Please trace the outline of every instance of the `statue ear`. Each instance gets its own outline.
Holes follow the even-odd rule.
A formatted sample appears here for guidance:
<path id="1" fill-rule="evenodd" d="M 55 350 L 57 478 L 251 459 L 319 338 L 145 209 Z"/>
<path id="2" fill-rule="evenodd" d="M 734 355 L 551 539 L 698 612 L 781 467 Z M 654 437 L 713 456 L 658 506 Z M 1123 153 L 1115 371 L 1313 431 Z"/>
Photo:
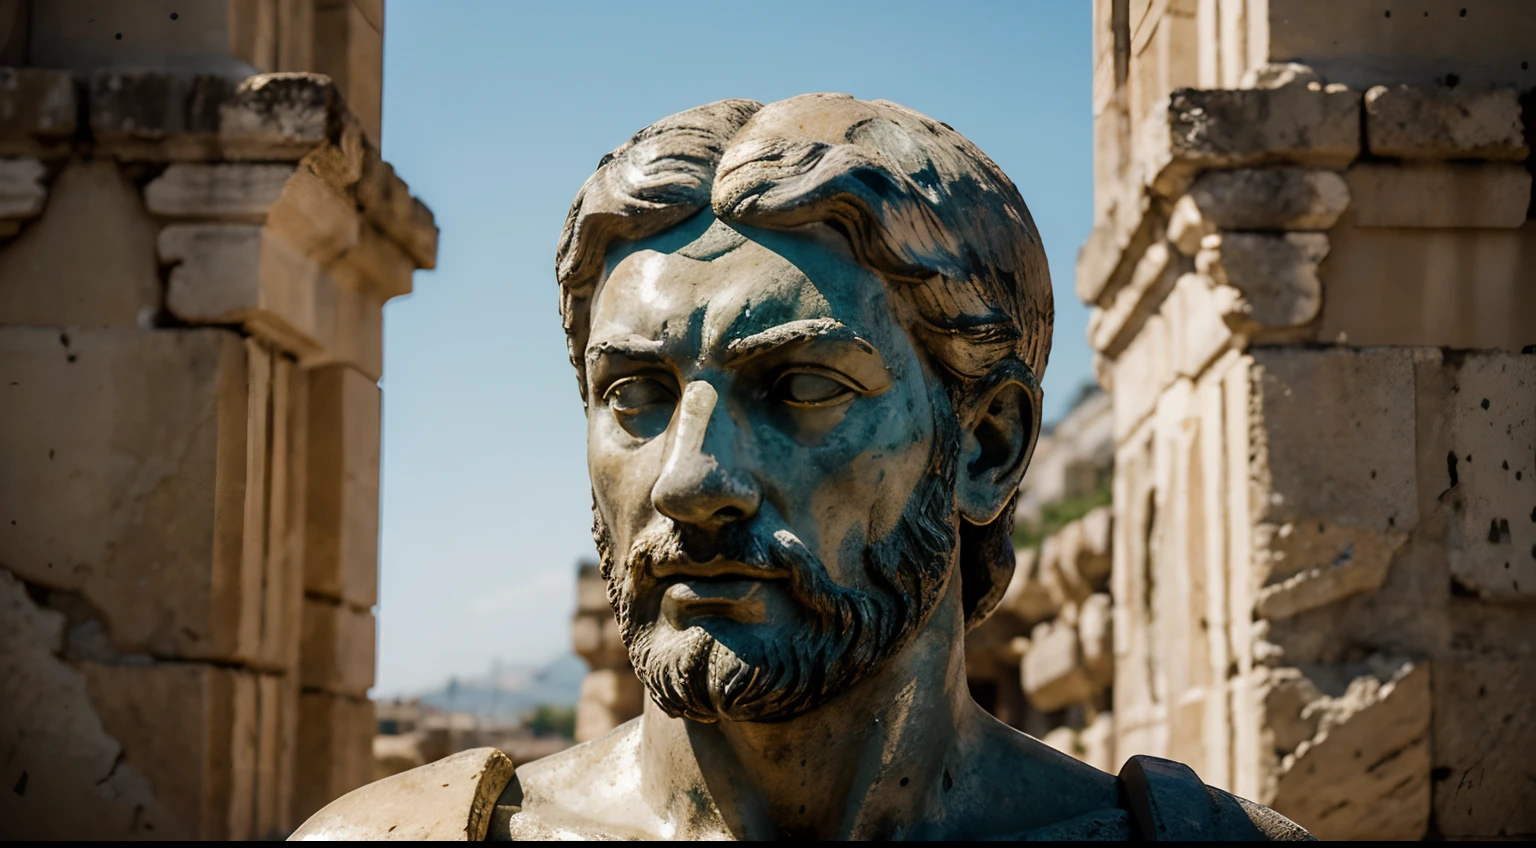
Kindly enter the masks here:
<path id="1" fill-rule="evenodd" d="M 1017 491 L 1033 450 L 1040 427 L 1039 406 L 1040 391 L 1028 369 L 1016 360 L 1007 360 L 998 365 L 974 386 L 958 415 L 960 426 L 960 459 L 956 483 L 956 499 L 961 515 L 973 525 L 987 525 L 995 520 Z"/>

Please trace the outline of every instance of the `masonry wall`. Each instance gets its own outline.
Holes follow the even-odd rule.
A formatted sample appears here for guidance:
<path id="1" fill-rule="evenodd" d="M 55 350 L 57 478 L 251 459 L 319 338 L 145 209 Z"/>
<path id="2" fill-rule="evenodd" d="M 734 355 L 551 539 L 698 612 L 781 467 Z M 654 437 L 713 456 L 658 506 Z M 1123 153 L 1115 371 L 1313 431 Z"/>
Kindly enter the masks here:
<path id="1" fill-rule="evenodd" d="M 1536 219 L 1532 221 L 1529 129 L 1536 21 L 1522 2 L 1100 2 L 1095 3 L 1096 226 L 1078 261 L 1077 293 L 1094 308 L 1089 331 L 1101 380 L 1113 395 L 1116 441 L 1113 550 L 1115 760 L 1142 752 L 1187 761 L 1207 781 L 1272 806 L 1324 838 L 1480 837 L 1536 834 L 1526 762 L 1536 743 L 1527 715 L 1536 695 Z"/>
<path id="2" fill-rule="evenodd" d="M 0 68 L 0 458 L 0 687 L 6 718 L 0 725 L 0 834 L 7 838 L 267 838 L 285 834 L 324 803 L 370 779 L 377 558 L 382 304 L 410 290 L 413 270 L 433 265 L 437 233 L 430 214 L 378 156 L 378 65 L 354 65 L 346 82 L 306 73 L 260 73 L 341 61 L 361 35 L 324 34 L 329 2 L 0 3 L 7 68 Z M 356 23 L 382 6 L 335 4 Z"/>

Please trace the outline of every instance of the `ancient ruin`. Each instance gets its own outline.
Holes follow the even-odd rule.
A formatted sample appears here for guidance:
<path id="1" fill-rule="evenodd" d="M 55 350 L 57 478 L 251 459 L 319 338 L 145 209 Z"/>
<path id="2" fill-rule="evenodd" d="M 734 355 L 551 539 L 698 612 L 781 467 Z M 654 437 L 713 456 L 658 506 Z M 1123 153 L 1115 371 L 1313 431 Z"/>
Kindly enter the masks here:
<path id="1" fill-rule="evenodd" d="M 370 779 L 377 562 L 382 304 L 411 289 L 412 271 L 434 263 L 437 235 L 431 214 L 379 156 L 382 2 L 359 0 L 305 2 L 51 0 L 0 5 L 0 195 L 0 469 L 0 684 L 5 700 L 0 834 L 7 838 L 268 838 L 285 835 L 324 803 Z"/>

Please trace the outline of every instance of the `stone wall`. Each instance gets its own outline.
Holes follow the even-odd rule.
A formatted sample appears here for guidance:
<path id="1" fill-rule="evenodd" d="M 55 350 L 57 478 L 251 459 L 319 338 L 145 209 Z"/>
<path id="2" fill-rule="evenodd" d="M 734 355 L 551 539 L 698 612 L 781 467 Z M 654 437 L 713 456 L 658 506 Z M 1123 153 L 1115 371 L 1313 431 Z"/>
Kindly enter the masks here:
<path id="1" fill-rule="evenodd" d="M 0 433 L 0 684 L 6 720 L 0 723 L 0 834 L 7 838 L 265 838 L 284 834 L 319 806 L 370 778 L 377 558 L 383 302 L 410 291 L 413 270 L 434 265 L 437 233 L 431 214 L 378 156 L 377 61 L 370 101 L 358 63 L 346 90 L 322 75 L 264 72 L 335 57 L 318 27 L 331 4 L 286 2 L 0 3 L 0 54 L 18 66 L 0 69 L 0 388 L 6 394 Z"/>
<path id="2" fill-rule="evenodd" d="M 1156 754 L 1189 762 L 1205 780 L 1272 806 L 1324 838 L 1477 837 L 1536 833 L 1526 761 L 1536 742 L 1526 715 L 1536 696 L 1536 219 L 1532 221 L 1529 125 L 1536 19 L 1522 3 L 1095 0 L 1096 226 L 1078 261 L 1077 294 L 1094 307 L 1090 335 L 1115 410 L 1113 755 Z"/>

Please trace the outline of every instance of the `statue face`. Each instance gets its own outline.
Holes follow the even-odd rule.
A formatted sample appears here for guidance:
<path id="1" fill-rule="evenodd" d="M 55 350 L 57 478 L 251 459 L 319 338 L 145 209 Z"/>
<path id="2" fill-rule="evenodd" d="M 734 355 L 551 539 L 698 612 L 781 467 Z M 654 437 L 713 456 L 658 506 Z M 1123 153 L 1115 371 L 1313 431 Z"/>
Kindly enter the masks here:
<path id="1" fill-rule="evenodd" d="M 821 225 L 789 233 L 728 226 L 705 214 L 609 257 L 609 271 L 592 299 L 587 347 L 588 449 L 596 528 L 609 594 L 637 671 L 663 710 L 699 720 L 787 718 L 818 706 L 879 664 L 920 628 L 943 590 L 955 549 L 954 416 L 939 378 L 907 333 L 903 304 L 881 277 L 857 264 L 841 237 Z"/>

